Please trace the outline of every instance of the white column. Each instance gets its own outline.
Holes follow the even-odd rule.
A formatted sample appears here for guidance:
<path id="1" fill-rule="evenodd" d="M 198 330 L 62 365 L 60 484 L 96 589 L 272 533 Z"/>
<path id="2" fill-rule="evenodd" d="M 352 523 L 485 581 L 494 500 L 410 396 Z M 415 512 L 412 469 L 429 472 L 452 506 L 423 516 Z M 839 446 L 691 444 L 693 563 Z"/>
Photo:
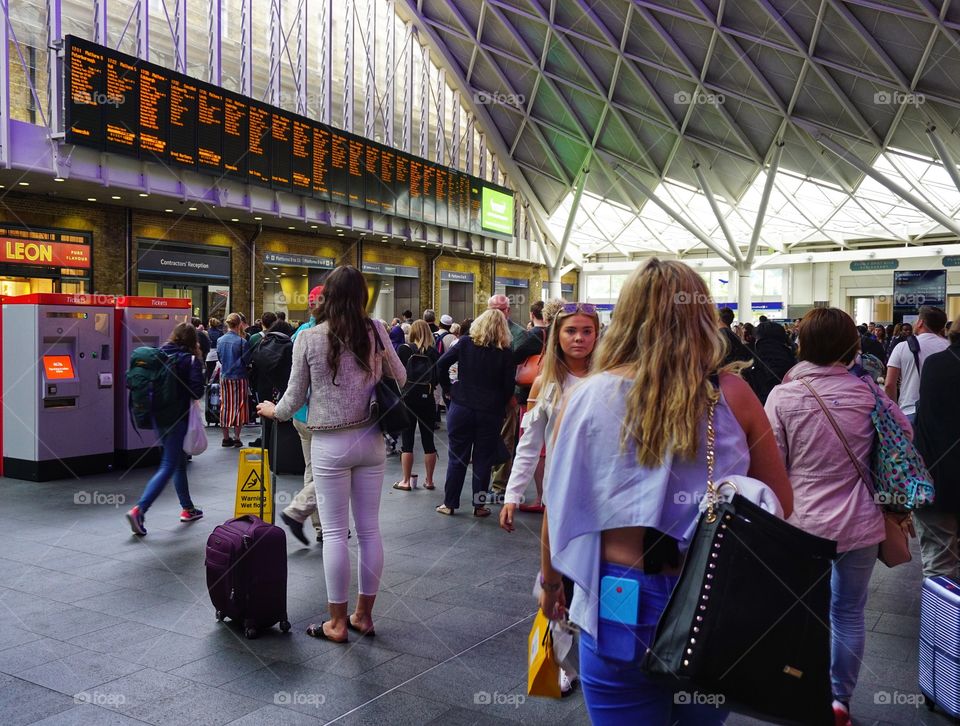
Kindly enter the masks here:
<path id="1" fill-rule="evenodd" d="M 737 290 L 738 304 L 738 310 L 737 319 L 742 323 L 753 322 L 752 307 L 751 282 L 751 266 L 745 263 L 740 263 L 735 268 L 738 275 L 738 286 Z"/>

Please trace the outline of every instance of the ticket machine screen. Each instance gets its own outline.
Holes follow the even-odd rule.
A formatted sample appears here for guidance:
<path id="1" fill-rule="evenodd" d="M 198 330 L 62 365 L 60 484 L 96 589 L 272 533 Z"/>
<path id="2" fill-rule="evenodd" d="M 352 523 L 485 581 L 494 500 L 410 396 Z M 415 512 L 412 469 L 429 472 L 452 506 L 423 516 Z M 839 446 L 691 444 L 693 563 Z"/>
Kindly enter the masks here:
<path id="1" fill-rule="evenodd" d="M 68 355 L 43 355 L 43 363 L 45 371 L 45 376 L 47 380 L 75 379 L 72 357 Z"/>

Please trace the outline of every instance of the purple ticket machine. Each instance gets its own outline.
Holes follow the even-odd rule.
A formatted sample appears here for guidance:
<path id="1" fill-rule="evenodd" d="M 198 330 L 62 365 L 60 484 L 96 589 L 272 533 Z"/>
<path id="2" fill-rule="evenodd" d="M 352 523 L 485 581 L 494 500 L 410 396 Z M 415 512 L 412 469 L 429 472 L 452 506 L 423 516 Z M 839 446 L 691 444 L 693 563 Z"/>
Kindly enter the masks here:
<path id="1" fill-rule="evenodd" d="M 71 294 L 36 293 L 3 298 L 4 342 L 2 355 L 3 377 L 3 460 L 5 476 L 24 480 L 44 481 L 106 471 L 112 467 L 114 460 L 114 299 L 110 296 Z"/>
<path id="2" fill-rule="evenodd" d="M 135 428 L 129 410 L 129 394 L 126 388 L 125 376 L 132 351 L 139 347 L 159 347 L 166 341 L 177 324 L 190 321 L 192 304 L 190 299 L 129 296 L 116 299 L 116 348 L 118 352 L 115 363 L 116 401 L 115 421 L 117 462 L 119 466 L 132 467 L 153 465 L 159 462 L 160 454 L 159 440 L 155 431 L 151 429 L 145 430 Z"/>

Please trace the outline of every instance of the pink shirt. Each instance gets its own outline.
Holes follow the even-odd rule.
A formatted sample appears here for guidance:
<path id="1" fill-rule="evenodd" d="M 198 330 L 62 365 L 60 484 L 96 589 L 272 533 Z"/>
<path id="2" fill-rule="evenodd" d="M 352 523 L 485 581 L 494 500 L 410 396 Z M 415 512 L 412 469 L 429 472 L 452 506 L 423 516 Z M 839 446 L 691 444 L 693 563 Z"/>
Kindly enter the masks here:
<path id="1" fill-rule="evenodd" d="M 774 388 L 768 398 L 765 409 L 784 460 L 794 492 L 794 511 L 788 522 L 810 533 L 837 541 L 839 553 L 880 543 L 885 536 L 882 514 L 835 431 L 814 397 L 798 378 L 804 378 L 820 396 L 831 412 L 864 471 L 870 472 L 871 454 L 876 436 L 871 417 L 875 404 L 875 397 L 870 384 L 854 376 L 843 366 L 820 366 L 802 361 L 788 372 L 782 384 Z M 880 389 L 872 386 L 890 407 L 898 422 L 912 440 L 913 433 L 908 420 Z"/>

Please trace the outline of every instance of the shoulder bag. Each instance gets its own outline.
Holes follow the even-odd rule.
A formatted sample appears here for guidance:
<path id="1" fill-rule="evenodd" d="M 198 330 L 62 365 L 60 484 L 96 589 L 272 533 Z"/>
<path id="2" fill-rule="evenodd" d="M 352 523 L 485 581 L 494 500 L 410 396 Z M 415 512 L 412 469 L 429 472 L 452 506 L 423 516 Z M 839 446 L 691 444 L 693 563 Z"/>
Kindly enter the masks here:
<path id="1" fill-rule="evenodd" d="M 883 513 L 885 532 L 885 539 L 879 544 L 878 559 L 889 568 L 911 561 L 912 557 L 910 550 L 909 541 L 914 532 L 911 514 L 889 511 L 884 508 Z M 861 463 L 854 454 L 841 429 L 822 399 L 807 381 L 800 377 L 799 381 L 804 384 L 817 401 L 844 447 L 859 476 L 877 504 L 882 505 L 882 498 L 875 487 L 871 488 L 868 473 L 864 471 Z M 873 452 L 881 447 L 876 443 Z M 878 397 L 877 404 L 881 403 Z"/>
<path id="2" fill-rule="evenodd" d="M 536 378 L 542 370 L 544 354 L 547 338 L 546 333 L 544 333 L 541 350 L 541 354 L 534 354 L 527 357 L 517 368 L 515 380 L 516 384 L 523 387 L 532 386 Z"/>
<path id="3" fill-rule="evenodd" d="M 394 433 L 406 429 L 409 424 L 410 418 L 398 382 L 394 379 L 386 375 L 382 367 L 380 380 L 375 385 L 374 396 L 371 402 L 371 417 L 375 419 L 383 432 Z M 382 356 L 385 350 L 377 326 L 371 323 L 374 335 L 375 347 L 375 355 Z"/>
<path id="4" fill-rule="evenodd" d="M 715 441 L 713 414 L 716 403 L 710 403 L 707 431 L 707 508 L 700 516 L 680 577 L 658 624 L 655 637 L 643 660 L 644 670 L 676 691 L 722 694 L 731 709 L 774 722 L 833 726 L 830 674 L 830 563 L 836 555 L 836 543 L 801 531 L 736 493 L 729 501 L 720 501 L 714 479 Z"/>

